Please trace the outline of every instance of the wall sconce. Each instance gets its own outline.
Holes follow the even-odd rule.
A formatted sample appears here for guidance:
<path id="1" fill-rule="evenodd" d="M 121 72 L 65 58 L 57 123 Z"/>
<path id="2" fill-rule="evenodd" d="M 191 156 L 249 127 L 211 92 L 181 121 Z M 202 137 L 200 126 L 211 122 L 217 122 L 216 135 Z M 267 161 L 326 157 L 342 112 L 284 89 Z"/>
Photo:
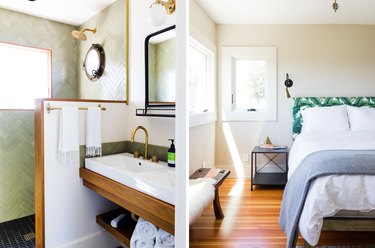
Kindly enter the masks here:
<path id="1" fill-rule="evenodd" d="M 286 79 L 284 83 L 286 88 L 285 90 L 285 94 L 286 98 L 291 98 L 291 96 L 288 89 L 289 88 L 293 86 L 293 82 L 289 77 L 288 72 L 286 75 Z"/>
<path id="2" fill-rule="evenodd" d="M 155 2 L 150 6 L 149 21 L 155 26 L 159 26 L 163 24 L 166 20 L 167 19 L 167 15 L 170 15 L 174 13 L 176 7 L 175 0 L 169 0 L 165 1 L 161 0 L 155 0 Z"/>

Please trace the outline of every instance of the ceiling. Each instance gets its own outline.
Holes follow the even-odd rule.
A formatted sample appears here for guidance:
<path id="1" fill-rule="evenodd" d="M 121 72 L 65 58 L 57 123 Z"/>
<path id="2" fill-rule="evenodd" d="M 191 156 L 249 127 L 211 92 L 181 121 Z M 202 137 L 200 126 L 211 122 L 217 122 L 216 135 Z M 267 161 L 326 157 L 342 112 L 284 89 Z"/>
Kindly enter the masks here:
<path id="1" fill-rule="evenodd" d="M 366 24 L 375 25 L 375 0 L 337 0 L 339 8 L 336 14 L 331 7 L 334 0 L 196 0 L 197 2 L 214 21 L 219 24 Z M 33 1 L 23 0 L 0 0 L 0 8 L 7 9 L 48 19 L 77 26 L 83 23 L 117 0 L 37 0 Z"/>
<path id="2" fill-rule="evenodd" d="M 0 8 L 7 9 L 23 13 L 35 16 L 60 22 L 76 26 L 78 26 L 86 21 L 101 11 L 101 10 L 115 2 L 116 0 L 46 0 L 37 0 L 33 1 L 23 0 L 0 0 Z"/>
<path id="3" fill-rule="evenodd" d="M 339 8 L 336 14 L 332 8 L 333 0 L 195 0 L 205 11 L 215 23 L 222 24 L 368 24 L 375 25 L 375 0 L 337 0 Z"/>

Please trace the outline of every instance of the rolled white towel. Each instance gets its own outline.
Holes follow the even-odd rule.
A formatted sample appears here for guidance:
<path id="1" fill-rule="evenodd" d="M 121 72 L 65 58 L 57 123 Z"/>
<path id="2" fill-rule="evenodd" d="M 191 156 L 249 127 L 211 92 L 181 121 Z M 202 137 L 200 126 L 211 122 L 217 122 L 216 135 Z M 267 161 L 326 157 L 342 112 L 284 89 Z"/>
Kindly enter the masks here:
<path id="1" fill-rule="evenodd" d="M 130 247 L 133 248 L 137 248 L 146 247 L 146 248 L 150 247 L 154 247 L 156 235 L 157 235 L 158 228 L 156 226 L 140 217 L 137 222 L 136 226 L 133 232 L 130 242 Z"/>
<path id="2" fill-rule="evenodd" d="M 116 218 L 112 220 L 110 224 L 111 224 L 112 227 L 117 228 L 119 224 L 119 223 L 125 216 L 125 214 L 120 214 L 120 215 L 116 217 Z"/>
<path id="3" fill-rule="evenodd" d="M 154 240 L 137 240 L 133 243 L 135 244 L 131 243 L 130 248 L 154 248 L 154 242 L 155 244 Z"/>
<path id="4" fill-rule="evenodd" d="M 175 237 L 171 234 L 161 229 L 159 229 L 156 237 L 156 241 L 155 248 L 170 248 L 175 247 Z"/>

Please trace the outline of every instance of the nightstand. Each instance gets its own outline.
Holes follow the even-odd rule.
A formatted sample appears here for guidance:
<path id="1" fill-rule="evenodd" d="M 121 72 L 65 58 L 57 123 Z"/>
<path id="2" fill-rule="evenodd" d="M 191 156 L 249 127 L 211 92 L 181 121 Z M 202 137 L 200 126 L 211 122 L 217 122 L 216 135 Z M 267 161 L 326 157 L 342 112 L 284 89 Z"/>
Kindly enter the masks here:
<path id="1" fill-rule="evenodd" d="M 255 146 L 251 153 L 251 192 L 253 189 L 253 185 L 281 185 L 279 186 L 285 185 L 287 181 L 288 163 L 288 155 L 289 151 L 288 148 L 282 149 L 276 149 L 260 148 L 259 146 Z M 279 168 L 280 172 L 262 172 L 266 166 L 275 166 Z M 258 164 L 259 159 L 257 157 L 263 155 L 265 159 L 262 164 Z M 282 165 L 279 161 L 280 160 L 284 162 L 285 168 L 282 167 L 283 163 Z M 282 156 L 285 158 L 278 158 Z"/>

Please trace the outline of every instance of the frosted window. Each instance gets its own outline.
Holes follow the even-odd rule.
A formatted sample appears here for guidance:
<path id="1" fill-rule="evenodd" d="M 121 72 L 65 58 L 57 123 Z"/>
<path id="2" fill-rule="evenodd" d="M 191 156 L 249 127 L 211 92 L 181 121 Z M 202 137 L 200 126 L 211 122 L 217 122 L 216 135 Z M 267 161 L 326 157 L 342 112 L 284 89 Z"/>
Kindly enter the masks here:
<path id="1" fill-rule="evenodd" d="M 50 97 L 51 73 L 51 52 L 50 50 L 34 48 L 4 43 L 0 43 L 0 67 L 1 71 L 0 84 L 0 109 L 34 109 L 34 104 L 35 98 L 46 98 Z"/>

